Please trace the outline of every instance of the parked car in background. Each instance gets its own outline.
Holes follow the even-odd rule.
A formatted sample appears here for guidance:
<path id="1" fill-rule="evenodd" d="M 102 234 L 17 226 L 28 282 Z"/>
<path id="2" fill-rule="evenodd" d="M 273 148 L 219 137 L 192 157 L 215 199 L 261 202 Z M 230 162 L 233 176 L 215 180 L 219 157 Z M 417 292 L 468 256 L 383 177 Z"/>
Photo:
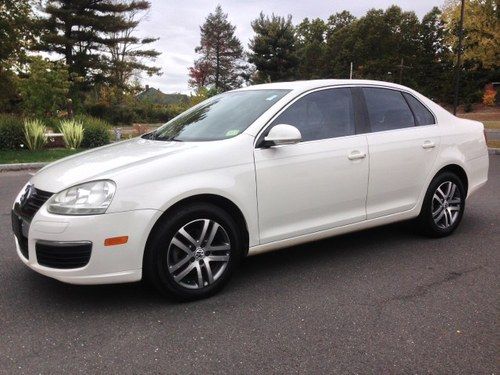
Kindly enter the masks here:
<path id="1" fill-rule="evenodd" d="M 87 151 L 51 164 L 34 175 L 15 200 L 11 214 L 19 258 L 35 271 L 65 282 L 77 284 L 95 284 L 131 282 L 147 278 L 162 292 L 187 300 L 211 296 L 226 284 L 242 257 L 393 222 L 414 219 L 425 233 L 434 237 L 448 236 L 457 228 L 464 213 L 466 198 L 487 182 L 488 154 L 481 123 L 457 118 L 415 91 L 392 83 L 358 80 L 319 80 L 258 85 L 228 92 L 212 97 L 175 118 L 155 131 L 134 139 Z"/>

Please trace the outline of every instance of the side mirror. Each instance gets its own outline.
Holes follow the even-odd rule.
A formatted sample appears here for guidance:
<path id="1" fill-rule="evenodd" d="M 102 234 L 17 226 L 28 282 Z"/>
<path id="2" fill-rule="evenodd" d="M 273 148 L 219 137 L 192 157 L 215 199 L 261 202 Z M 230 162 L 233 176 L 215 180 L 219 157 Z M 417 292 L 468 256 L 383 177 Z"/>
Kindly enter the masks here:
<path id="1" fill-rule="evenodd" d="M 302 138 L 299 130 L 295 127 L 291 125 L 283 124 L 278 124 L 271 129 L 268 134 L 264 139 L 265 145 L 270 146 L 288 145 L 293 144 L 300 142 Z"/>

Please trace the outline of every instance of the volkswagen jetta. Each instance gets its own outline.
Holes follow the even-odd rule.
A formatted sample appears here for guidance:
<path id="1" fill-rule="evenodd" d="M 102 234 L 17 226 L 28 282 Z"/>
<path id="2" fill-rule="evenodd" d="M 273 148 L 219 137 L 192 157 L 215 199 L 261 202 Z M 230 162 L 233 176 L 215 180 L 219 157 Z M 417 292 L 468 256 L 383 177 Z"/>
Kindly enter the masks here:
<path id="1" fill-rule="evenodd" d="M 457 228 L 464 213 L 466 198 L 487 182 L 488 157 L 482 123 L 457 118 L 427 98 L 404 86 L 376 81 L 350 80 L 320 80 L 259 85 L 227 92 L 208 99 L 144 136 L 84 152 L 53 163 L 36 173 L 16 198 L 12 212 L 12 221 L 18 255 L 23 262 L 35 271 L 65 282 L 77 284 L 100 284 L 138 281 L 145 277 L 161 291 L 186 300 L 211 296 L 226 284 L 242 257 L 393 222 L 414 219 L 424 233 L 436 237 L 448 236 Z"/>

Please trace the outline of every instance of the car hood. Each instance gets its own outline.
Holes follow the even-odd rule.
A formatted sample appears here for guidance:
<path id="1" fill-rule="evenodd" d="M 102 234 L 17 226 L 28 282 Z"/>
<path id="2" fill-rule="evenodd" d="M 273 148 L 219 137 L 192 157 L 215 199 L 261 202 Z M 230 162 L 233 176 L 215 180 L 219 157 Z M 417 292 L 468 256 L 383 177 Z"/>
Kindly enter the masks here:
<path id="1" fill-rule="evenodd" d="M 181 153 L 193 148 L 202 147 L 204 142 L 175 142 L 155 141 L 138 138 L 117 143 L 77 154 L 60 160 L 45 167 L 33 176 L 31 182 L 39 189 L 51 192 L 57 192 L 70 186 L 90 180 L 108 177 L 114 171 L 130 165 L 137 165 L 170 155 Z"/>

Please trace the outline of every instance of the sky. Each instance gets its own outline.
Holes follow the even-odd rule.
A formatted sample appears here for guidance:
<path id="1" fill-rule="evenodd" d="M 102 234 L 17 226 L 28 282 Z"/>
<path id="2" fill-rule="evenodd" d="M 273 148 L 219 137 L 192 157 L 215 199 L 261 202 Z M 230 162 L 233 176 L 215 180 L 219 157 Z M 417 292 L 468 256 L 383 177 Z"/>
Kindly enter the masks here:
<path id="1" fill-rule="evenodd" d="M 329 0 L 150 0 L 152 5 L 148 13 L 138 26 L 137 35 L 141 37 L 149 36 L 159 38 L 152 46 L 157 50 L 162 53 L 154 64 L 161 67 L 163 72 L 162 76 L 143 77 L 142 84 L 157 88 L 166 93 L 178 92 L 188 94 L 191 90 L 188 85 L 188 69 L 193 63 L 197 56 L 193 49 L 199 45 L 200 35 L 199 25 L 202 25 L 207 15 L 215 10 L 217 3 L 221 5 L 224 12 L 228 14 L 229 21 L 236 26 L 236 34 L 247 51 L 249 41 L 254 34 L 250 24 L 262 11 L 266 14 L 274 13 L 281 16 L 292 15 L 292 20 L 294 24 L 300 23 L 303 18 L 321 18 L 325 20 L 332 14 L 348 9 L 356 18 L 362 16 L 371 8 L 385 9 L 394 3 L 404 10 L 413 10 L 420 19 L 434 6 L 442 7 L 443 0 L 353 0 L 349 1 Z"/>

